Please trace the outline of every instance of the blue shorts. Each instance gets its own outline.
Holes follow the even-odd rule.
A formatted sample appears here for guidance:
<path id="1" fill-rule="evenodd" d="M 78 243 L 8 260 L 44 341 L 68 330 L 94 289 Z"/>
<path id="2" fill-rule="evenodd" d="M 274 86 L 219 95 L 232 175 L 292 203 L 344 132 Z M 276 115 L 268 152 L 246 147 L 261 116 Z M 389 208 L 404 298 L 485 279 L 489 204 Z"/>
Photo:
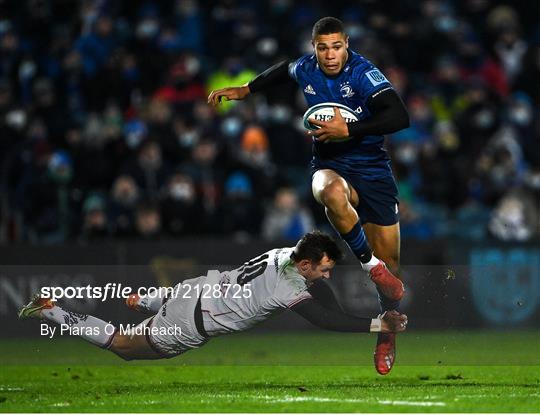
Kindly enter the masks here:
<path id="1" fill-rule="evenodd" d="M 359 197 L 359 204 L 356 209 L 360 218 L 361 224 L 368 223 L 384 226 L 393 225 L 399 221 L 399 213 L 398 208 L 399 204 L 398 193 L 398 189 L 394 178 L 392 174 L 371 177 L 367 180 L 366 175 L 351 170 L 345 171 L 336 167 L 336 165 L 326 166 L 325 163 L 314 159 L 311 165 L 313 175 L 316 171 L 324 169 L 330 169 L 334 171 L 346 180 L 356 191 Z"/>

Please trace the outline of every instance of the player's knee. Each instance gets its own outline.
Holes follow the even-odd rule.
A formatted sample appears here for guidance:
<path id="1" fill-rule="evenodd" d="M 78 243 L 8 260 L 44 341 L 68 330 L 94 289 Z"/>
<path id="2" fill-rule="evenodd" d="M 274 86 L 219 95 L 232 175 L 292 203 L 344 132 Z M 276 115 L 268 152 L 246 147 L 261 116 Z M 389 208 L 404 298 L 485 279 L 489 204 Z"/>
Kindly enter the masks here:
<path id="1" fill-rule="evenodd" d="M 328 208 L 332 210 L 338 210 L 347 206 L 348 200 L 347 188 L 343 180 L 344 179 L 335 179 L 322 188 L 319 194 L 319 200 Z"/>

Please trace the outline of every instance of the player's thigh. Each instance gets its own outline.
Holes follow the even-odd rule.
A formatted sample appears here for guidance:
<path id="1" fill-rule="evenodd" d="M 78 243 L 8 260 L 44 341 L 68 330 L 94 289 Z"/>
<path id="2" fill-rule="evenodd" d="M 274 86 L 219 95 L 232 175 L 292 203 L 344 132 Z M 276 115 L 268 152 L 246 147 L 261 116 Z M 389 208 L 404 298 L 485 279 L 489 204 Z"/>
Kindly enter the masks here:
<path id="1" fill-rule="evenodd" d="M 155 351 L 149 344 L 146 335 L 138 335 L 116 334 L 109 349 L 110 350 L 125 360 L 142 359 L 159 359 L 164 357 Z"/>
<path id="2" fill-rule="evenodd" d="M 330 186 L 338 186 L 343 188 L 350 203 L 356 207 L 359 199 L 356 190 L 350 185 L 348 181 L 335 171 L 330 169 L 322 169 L 317 171 L 313 174 L 312 181 L 312 192 L 314 197 L 317 202 L 324 205 L 322 200 L 324 192 L 329 190 Z"/>
<path id="3" fill-rule="evenodd" d="M 400 231 L 399 222 L 391 225 L 380 225 L 372 223 L 364 223 L 363 226 L 367 239 L 374 252 L 375 256 L 385 262 L 392 272 L 398 273 L 399 269 L 400 257 Z"/>
<path id="4" fill-rule="evenodd" d="M 387 226 L 396 224 L 399 220 L 399 216 L 398 205 L 399 205 L 397 184 L 392 176 L 382 177 L 368 180 L 360 175 L 355 175 L 350 177 L 350 182 L 357 192 L 360 201 L 357 210 L 362 224 L 371 223 L 376 225 Z"/>

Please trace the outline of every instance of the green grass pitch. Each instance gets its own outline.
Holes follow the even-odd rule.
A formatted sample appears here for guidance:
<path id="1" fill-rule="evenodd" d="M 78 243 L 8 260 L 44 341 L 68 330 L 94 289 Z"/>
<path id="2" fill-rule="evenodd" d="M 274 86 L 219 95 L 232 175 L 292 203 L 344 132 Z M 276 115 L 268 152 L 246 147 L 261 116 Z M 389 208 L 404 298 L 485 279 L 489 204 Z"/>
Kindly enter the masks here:
<path id="1" fill-rule="evenodd" d="M 311 332 L 281 334 L 251 333 L 223 337 L 211 341 L 204 347 L 173 359 L 156 362 L 124 362 L 113 355 L 74 338 L 0 341 L 0 412 L 361 412 L 540 412 L 540 361 L 538 350 L 540 335 L 539 331 L 485 332 L 411 332 L 399 335 L 397 363 L 390 375 L 378 376 L 372 366 L 372 352 L 376 336 Z"/>

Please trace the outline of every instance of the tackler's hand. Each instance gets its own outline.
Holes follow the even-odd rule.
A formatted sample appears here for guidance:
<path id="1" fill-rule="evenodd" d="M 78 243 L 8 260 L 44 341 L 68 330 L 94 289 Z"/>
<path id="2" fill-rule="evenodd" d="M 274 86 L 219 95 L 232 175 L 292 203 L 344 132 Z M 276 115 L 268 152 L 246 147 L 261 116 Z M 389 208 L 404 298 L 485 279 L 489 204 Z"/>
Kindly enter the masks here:
<path id="1" fill-rule="evenodd" d="M 306 134 L 313 136 L 318 141 L 324 142 L 329 141 L 333 139 L 341 139 L 348 136 L 349 134 L 348 128 L 346 122 L 338 108 L 334 106 L 334 116 L 331 120 L 327 121 L 321 121 L 310 118 L 309 121 L 310 123 L 319 127 L 321 127 L 315 130 L 308 130 Z"/>
<path id="2" fill-rule="evenodd" d="M 386 312 L 380 317 L 382 325 L 381 326 L 381 332 L 385 333 L 396 332 L 401 332 L 405 331 L 408 323 L 407 315 L 401 314 L 395 310 L 391 310 Z"/>

